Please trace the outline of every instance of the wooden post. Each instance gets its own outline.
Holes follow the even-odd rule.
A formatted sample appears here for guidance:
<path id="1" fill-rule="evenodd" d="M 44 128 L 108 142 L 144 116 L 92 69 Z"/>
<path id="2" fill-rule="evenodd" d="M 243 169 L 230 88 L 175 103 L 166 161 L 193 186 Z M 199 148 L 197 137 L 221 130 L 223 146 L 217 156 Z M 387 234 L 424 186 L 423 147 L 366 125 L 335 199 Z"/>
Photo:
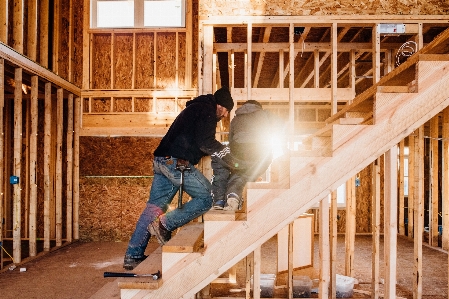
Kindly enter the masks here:
<path id="1" fill-rule="evenodd" d="M 53 0 L 53 32 L 52 36 L 53 42 L 53 58 L 52 69 L 54 73 L 59 74 L 59 48 L 60 22 L 60 4 L 59 0 Z"/>
<path id="2" fill-rule="evenodd" d="M 252 252 L 245 258 L 246 278 L 245 284 L 246 288 L 245 299 L 249 299 L 252 297 L 250 296 L 251 290 L 251 280 L 253 261 L 253 252 Z"/>
<path id="3" fill-rule="evenodd" d="M 355 245 L 356 223 L 356 202 L 355 181 L 355 177 L 353 177 L 346 182 L 346 220 L 345 243 L 345 275 L 351 277 L 353 276 L 354 266 L 354 251 Z"/>
<path id="4" fill-rule="evenodd" d="M 15 81 L 14 98 L 14 152 L 13 175 L 17 177 L 19 181 L 13 185 L 13 255 L 14 263 L 21 263 L 21 224 L 22 220 L 21 215 L 21 183 L 20 177 L 21 173 L 22 145 L 22 72 L 23 72 L 22 68 L 16 68 L 14 80 Z"/>
<path id="5" fill-rule="evenodd" d="M 424 201 L 424 128 L 422 125 L 417 131 L 417 135 L 415 139 L 415 173 L 414 177 L 415 181 L 414 212 L 414 258 L 413 287 L 413 299 L 422 299 L 422 241 L 424 214 L 423 199 Z"/>
<path id="6" fill-rule="evenodd" d="M 379 24 L 375 24 L 372 29 L 372 59 L 373 67 L 372 65 L 373 71 L 373 84 L 376 84 L 380 79 L 380 43 Z"/>
<path id="7" fill-rule="evenodd" d="M 430 156 L 431 160 L 429 177 L 430 187 L 429 221 L 429 245 L 433 246 L 438 247 L 438 242 L 439 234 L 438 230 L 439 216 L 439 210 L 438 206 L 439 202 L 439 183 L 439 168 L 438 149 L 439 118 L 437 114 L 430 121 Z"/>
<path id="8" fill-rule="evenodd" d="M 443 111 L 442 137 L 443 142 L 442 163 L 442 223 L 443 227 L 442 234 L 442 249 L 447 250 L 449 249 L 449 108 L 445 108 Z"/>
<path id="9" fill-rule="evenodd" d="M 29 171 L 30 179 L 30 209 L 29 232 L 29 252 L 30 256 L 36 256 L 37 252 L 36 244 L 37 214 L 37 180 L 36 175 L 37 167 L 36 169 L 37 161 L 37 140 L 38 118 L 38 76 L 32 76 L 31 81 L 31 100 L 30 107 L 31 121 L 30 144 L 30 173 Z"/>
<path id="10" fill-rule="evenodd" d="M 409 238 L 413 238 L 414 232 L 414 209 L 415 187 L 415 178 L 414 180 L 415 174 L 415 134 L 418 132 L 416 131 L 408 136 L 409 151 L 408 168 L 408 221 L 407 225 L 408 235 Z"/>
<path id="11" fill-rule="evenodd" d="M 72 222 L 73 218 L 72 213 L 73 195 L 72 190 L 73 192 L 73 129 L 74 125 L 73 118 L 74 118 L 73 111 L 73 94 L 69 94 L 67 102 L 67 138 L 66 145 L 67 143 L 66 159 L 67 163 L 66 184 L 66 229 L 67 241 L 70 242 L 72 241 L 72 233 L 73 227 Z"/>
<path id="12" fill-rule="evenodd" d="M 405 235 L 405 226 L 404 219 L 405 207 L 404 200 L 405 202 L 404 193 L 404 149 L 405 145 L 404 139 L 402 139 L 399 144 L 399 174 L 398 178 L 399 180 L 399 189 L 398 187 L 399 196 L 398 200 L 399 200 L 398 218 L 399 228 L 399 234 L 401 235 Z"/>
<path id="13" fill-rule="evenodd" d="M 378 157 L 372 165 L 372 284 L 372 294 L 371 299 L 379 299 L 379 286 L 380 280 L 379 276 L 380 270 L 380 218 L 380 160 Z"/>
<path id="14" fill-rule="evenodd" d="M 398 175 L 397 171 L 397 156 L 398 150 L 397 146 L 393 146 L 385 155 L 384 198 L 384 248 L 385 270 L 385 298 L 396 298 L 396 280 L 397 236 L 397 179 Z"/>
<path id="15" fill-rule="evenodd" d="M 211 93 L 213 89 L 212 84 L 212 74 L 213 46 L 213 27 L 209 25 L 203 27 L 204 38 L 203 39 L 204 49 L 203 56 L 202 83 L 203 83 L 202 87 L 202 91 L 200 91 L 200 94 Z"/>
<path id="16" fill-rule="evenodd" d="M 63 117 L 63 89 L 58 87 L 57 94 L 57 106 L 56 125 L 57 129 L 56 136 L 56 170 L 55 193 L 56 203 L 55 207 L 56 221 L 56 246 L 62 246 L 62 151 Z"/>
<path id="17" fill-rule="evenodd" d="M 331 254 L 330 277 L 330 298 L 335 299 L 336 297 L 336 277 L 337 255 L 337 193 L 335 189 L 331 194 L 331 221 L 330 225 L 331 229 Z"/>
<path id="18" fill-rule="evenodd" d="M 81 99 L 76 96 L 74 104 L 74 125 L 73 148 L 73 229 L 73 237 L 75 240 L 79 240 L 79 158 L 79 139 L 81 119 Z"/>
<path id="19" fill-rule="evenodd" d="M 321 200 L 319 208 L 320 212 L 319 241 L 320 273 L 319 292 L 319 299 L 327 299 L 329 292 L 330 266 L 330 257 L 329 234 L 329 199 L 327 196 Z"/>
<path id="20" fill-rule="evenodd" d="M 3 218 L 4 204 L 4 183 L 5 185 L 4 178 L 4 168 L 5 170 L 4 163 L 4 129 L 3 125 L 1 125 L 0 128 L 0 214 Z M 4 116 L 4 93 L 5 89 L 4 84 L 4 59 L 0 58 L 0 125 L 3 124 Z M 3 221 L 0 221 L 0 242 L 3 242 Z M 3 267 L 3 250 L 0 250 L 0 271 Z M 0 16 L 2 13 L 0 9 Z"/>
<path id="21" fill-rule="evenodd" d="M 50 251 L 50 202 L 51 198 L 50 181 L 50 164 L 51 142 L 51 111 L 52 107 L 51 90 L 51 83 L 45 83 L 45 101 L 44 124 L 44 155 L 43 159 L 44 165 L 44 251 Z"/>
<path id="22" fill-rule="evenodd" d="M 289 127 L 289 140 L 293 140 L 295 123 L 295 113 L 294 92 L 294 66 L 295 54 L 294 45 L 295 47 L 294 40 L 294 24 L 290 22 L 289 29 Z"/>
<path id="23" fill-rule="evenodd" d="M 90 9 L 83 10 L 83 72 L 82 89 L 90 89 L 90 82 L 91 78 L 90 74 L 90 49 L 91 51 L 90 42 L 91 36 L 89 32 L 90 24 Z M 90 8 L 90 0 L 83 0 L 83 8 Z M 45 1 L 50 1 L 48 0 L 42 0 Z"/>
<path id="24" fill-rule="evenodd" d="M 293 267 L 294 269 L 293 261 L 293 257 L 294 231 L 294 222 L 293 222 L 289 224 L 288 229 L 288 275 L 287 279 L 288 293 L 288 298 L 291 299 L 293 298 Z"/>

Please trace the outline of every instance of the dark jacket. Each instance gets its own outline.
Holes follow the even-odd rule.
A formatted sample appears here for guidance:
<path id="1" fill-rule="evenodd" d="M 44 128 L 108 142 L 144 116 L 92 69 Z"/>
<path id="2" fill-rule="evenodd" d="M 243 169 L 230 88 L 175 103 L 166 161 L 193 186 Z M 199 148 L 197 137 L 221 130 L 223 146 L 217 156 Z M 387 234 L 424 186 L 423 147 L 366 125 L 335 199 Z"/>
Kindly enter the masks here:
<path id="1" fill-rule="evenodd" d="M 154 153 L 155 156 L 171 156 L 182 159 L 187 160 L 195 166 L 203 156 L 209 155 L 223 150 L 225 146 L 215 139 L 217 122 L 216 109 L 216 103 L 212 94 L 202 95 L 186 103 L 186 108 L 182 110 L 171 125 L 167 133 L 163 138 Z"/>

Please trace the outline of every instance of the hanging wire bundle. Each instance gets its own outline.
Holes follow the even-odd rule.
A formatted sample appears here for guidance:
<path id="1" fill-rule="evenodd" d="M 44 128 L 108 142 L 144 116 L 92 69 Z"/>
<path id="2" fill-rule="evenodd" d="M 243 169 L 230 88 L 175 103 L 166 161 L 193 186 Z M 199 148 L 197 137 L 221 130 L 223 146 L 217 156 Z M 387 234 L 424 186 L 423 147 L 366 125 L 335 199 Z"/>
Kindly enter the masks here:
<path id="1" fill-rule="evenodd" d="M 417 51 L 417 43 L 413 41 L 408 41 L 401 45 L 396 54 L 395 61 L 396 67 L 403 63 L 404 62 L 412 55 Z"/>

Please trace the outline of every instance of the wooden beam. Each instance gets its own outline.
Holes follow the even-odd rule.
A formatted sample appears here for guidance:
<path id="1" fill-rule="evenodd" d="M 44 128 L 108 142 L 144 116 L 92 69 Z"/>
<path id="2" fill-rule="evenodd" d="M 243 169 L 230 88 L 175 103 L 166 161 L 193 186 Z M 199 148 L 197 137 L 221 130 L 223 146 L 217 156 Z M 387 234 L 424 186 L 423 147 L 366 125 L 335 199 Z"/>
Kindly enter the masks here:
<path id="1" fill-rule="evenodd" d="M 331 53 L 331 114 L 333 115 L 337 113 L 337 45 L 338 41 L 337 30 L 337 23 L 333 23 L 331 29 L 332 34 L 331 35 L 332 50 Z"/>
<path id="2" fill-rule="evenodd" d="M 295 55 L 294 46 L 294 24 L 290 22 L 289 29 L 289 67 L 289 97 L 288 95 L 289 103 L 289 136 L 294 136 L 295 132 L 294 133 L 295 124 L 294 126 L 295 121 L 294 96 L 294 81 L 295 77 L 294 66 Z M 291 139 L 292 137 L 288 138 Z"/>
<path id="3" fill-rule="evenodd" d="M 379 158 L 373 162 L 372 167 L 372 209 L 372 223 L 371 227 L 372 233 L 372 272 L 371 279 L 372 299 L 378 299 L 380 292 L 379 290 L 380 278 L 380 215 L 380 160 Z"/>
<path id="4" fill-rule="evenodd" d="M 331 103 L 331 96 L 332 92 L 330 88 L 255 88 L 251 88 L 251 96 L 260 102 L 264 102 L 268 101 L 273 102 L 287 102 L 291 95 L 293 102 L 322 102 Z M 339 102 L 346 102 L 352 99 L 352 92 L 351 88 L 337 88 L 335 91 L 336 95 L 335 99 Z M 231 92 L 233 99 L 237 101 L 245 101 L 248 96 L 247 94 L 247 90 L 243 88 L 233 88 Z"/>
<path id="5" fill-rule="evenodd" d="M 56 159 L 55 182 L 55 198 L 56 206 L 55 204 L 56 228 L 56 246 L 62 246 L 62 151 L 63 129 L 63 91 L 60 87 L 57 91 L 56 116 Z"/>
<path id="6" fill-rule="evenodd" d="M 9 22 L 9 18 L 8 11 L 9 11 L 8 6 L 9 1 L 7 0 L 0 0 L 0 42 L 7 44 L 8 42 L 8 31 L 9 25 L 8 27 Z"/>
<path id="7" fill-rule="evenodd" d="M 38 76 L 33 76 L 31 79 L 32 82 L 31 87 L 31 100 L 30 107 L 31 121 L 30 144 L 30 171 L 29 173 L 30 177 L 29 181 L 30 185 L 30 201 L 29 224 L 29 252 L 30 256 L 36 256 L 37 252 L 36 241 L 37 219 L 37 179 L 36 175 L 37 167 L 37 148 L 38 114 Z"/>
<path id="8" fill-rule="evenodd" d="M 430 187 L 429 194 L 430 192 L 429 213 L 429 245 L 436 247 L 440 246 L 438 245 L 439 234 L 438 228 L 439 222 L 439 160 L 438 156 L 439 130 L 439 116 L 437 115 L 430 120 L 430 154 L 429 177 Z"/>
<path id="9" fill-rule="evenodd" d="M 13 175 L 17 177 L 17 183 L 13 184 L 13 253 L 14 263 L 21 263 L 21 228 L 22 218 L 21 213 L 22 209 L 21 198 L 21 185 L 22 183 L 20 179 L 21 174 L 22 156 L 22 75 L 23 71 L 22 68 L 16 68 L 14 80 L 15 81 L 14 104 L 14 152 Z"/>
<path id="10" fill-rule="evenodd" d="M 397 171 L 398 149 L 396 144 L 385 155 L 384 198 L 384 248 L 385 270 L 385 298 L 396 298 L 396 281 L 397 249 L 397 188 L 398 186 L 397 181 L 398 175 Z"/>
<path id="11" fill-rule="evenodd" d="M 2 218 L 4 214 L 5 205 L 4 186 L 5 186 L 4 173 L 5 168 L 4 165 L 5 160 L 4 159 L 4 126 L 2 125 L 0 127 L 0 214 Z M 0 59 L 0 124 L 4 124 L 3 123 L 4 119 L 4 84 L 5 80 L 4 73 L 4 59 Z M 0 242 L 3 242 L 3 221 L 0 221 Z M 1 250 L 0 257 L 0 271 L 3 267 L 3 250 Z M 2 13 L 0 9 L 0 16 Z M 0 29 L 1 30 L 2 25 Z"/>
<path id="12" fill-rule="evenodd" d="M 44 184 L 44 251 L 50 251 L 50 232 L 51 228 L 50 219 L 50 211 L 51 189 L 51 173 L 50 169 L 51 139 L 51 128 L 52 124 L 51 117 L 52 108 L 51 89 L 51 83 L 45 83 L 45 101 L 44 124 L 44 153 L 43 162 L 44 174 L 43 178 Z"/>
<path id="13" fill-rule="evenodd" d="M 408 136 L 409 153 L 408 162 L 408 205 L 407 203 L 408 209 L 408 214 L 407 229 L 409 238 L 413 238 L 414 234 L 414 211 L 415 207 L 414 203 L 415 197 L 415 143 L 415 137 L 416 131 Z"/>
<path id="14" fill-rule="evenodd" d="M 9 47 L 5 45 L 0 43 L 0 57 L 3 58 L 17 66 L 22 68 L 33 75 L 37 75 L 41 78 L 51 82 L 56 85 L 64 89 L 77 95 L 81 95 L 81 89 L 75 85 L 62 78 L 40 65 L 34 62 L 28 58 L 18 53 Z"/>
<path id="15" fill-rule="evenodd" d="M 398 198 L 399 202 L 398 217 L 399 229 L 398 231 L 400 235 L 405 235 L 405 225 L 404 221 L 405 207 L 404 200 L 405 202 L 404 193 L 404 156 L 405 144 L 404 139 L 402 139 L 399 144 L 399 173 L 398 178 L 399 184 L 398 191 L 399 195 Z"/>
<path id="16" fill-rule="evenodd" d="M 422 278 L 423 276 L 422 271 L 423 267 L 422 252 L 423 243 L 422 239 L 424 223 L 424 126 L 422 126 L 417 129 L 417 136 L 415 139 L 415 174 L 414 178 L 415 182 L 414 207 L 415 205 L 414 216 L 414 252 L 413 291 L 413 298 L 422 298 Z"/>

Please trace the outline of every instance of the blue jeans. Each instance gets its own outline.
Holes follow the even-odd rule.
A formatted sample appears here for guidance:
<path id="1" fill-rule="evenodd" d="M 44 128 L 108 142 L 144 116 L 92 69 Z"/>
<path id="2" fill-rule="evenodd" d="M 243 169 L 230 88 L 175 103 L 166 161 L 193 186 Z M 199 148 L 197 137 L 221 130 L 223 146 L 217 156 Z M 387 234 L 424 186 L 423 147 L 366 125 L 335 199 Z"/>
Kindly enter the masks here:
<path id="1" fill-rule="evenodd" d="M 192 198 L 181 207 L 167 212 L 168 207 L 177 193 L 180 185 L 181 172 L 176 169 L 177 158 L 172 157 L 155 157 L 153 162 L 154 176 L 150 192 L 150 196 L 146 206 L 136 224 L 136 227 L 129 242 L 125 256 L 136 258 L 142 258 L 151 235 L 147 229 L 149 224 L 158 217 L 166 229 L 172 231 L 195 219 L 209 210 L 212 205 L 211 184 L 203 174 L 191 164 L 189 164 L 190 170 L 184 171 L 184 183 L 183 190 Z"/>
<path id="2" fill-rule="evenodd" d="M 224 200 L 225 203 L 228 195 L 232 193 L 237 195 L 242 202 L 243 200 L 243 191 L 247 182 L 254 182 L 266 171 L 271 163 L 271 156 L 269 156 L 265 159 L 261 159 L 260 161 L 245 161 L 247 168 L 240 170 L 231 170 L 219 162 L 217 157 L 213 156 L 211 160 L 211 166 L 213 170 L 212 190 L 213 196 L 213 201 Z"/>

